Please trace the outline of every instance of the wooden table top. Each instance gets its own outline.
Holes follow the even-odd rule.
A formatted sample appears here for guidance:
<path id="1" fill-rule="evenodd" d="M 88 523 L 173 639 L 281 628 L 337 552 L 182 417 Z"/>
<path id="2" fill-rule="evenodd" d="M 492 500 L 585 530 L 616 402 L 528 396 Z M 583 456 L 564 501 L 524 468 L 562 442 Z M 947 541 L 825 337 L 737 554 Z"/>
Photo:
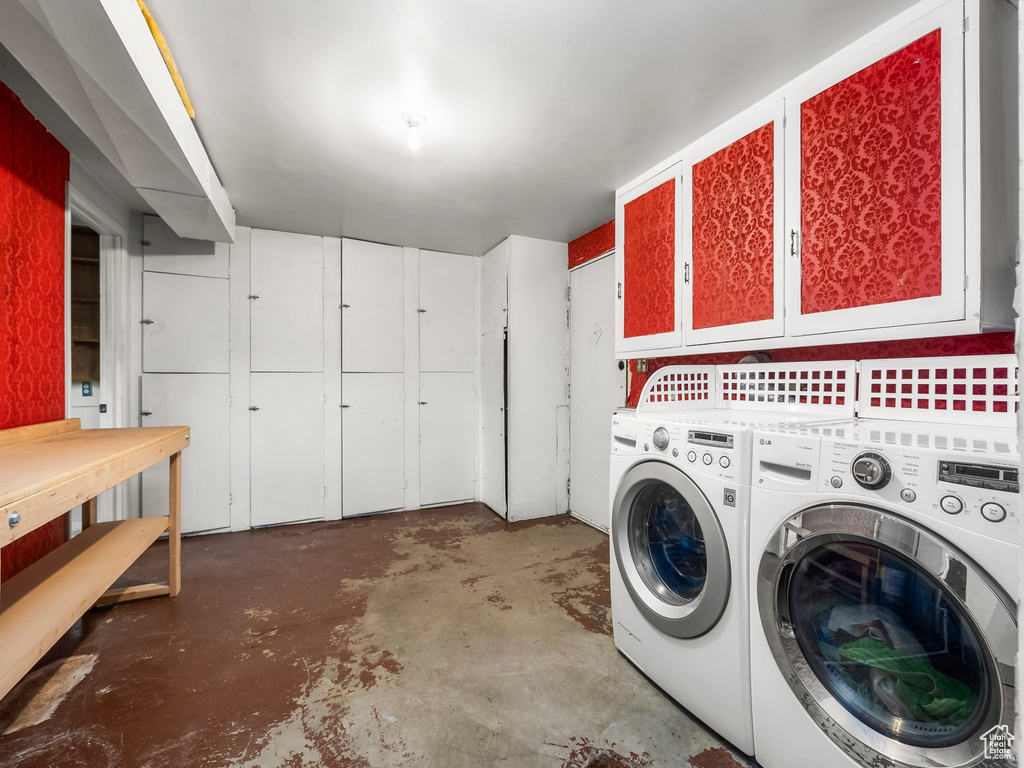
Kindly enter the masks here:
<path id="1" fill-rule="evenodd" d="M 189 433 L 190 428 L 186 426 L 77 430 L 0 447 L 0 508 L 59 483 L 72 479 L 107 464 L 163 442 Z"/>

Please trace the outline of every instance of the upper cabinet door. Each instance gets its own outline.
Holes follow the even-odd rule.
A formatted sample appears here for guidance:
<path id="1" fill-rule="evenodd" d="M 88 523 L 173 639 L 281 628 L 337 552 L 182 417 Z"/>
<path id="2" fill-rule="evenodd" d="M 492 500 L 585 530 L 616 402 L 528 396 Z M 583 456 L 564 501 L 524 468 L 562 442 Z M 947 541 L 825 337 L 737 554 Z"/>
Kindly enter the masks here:
<path id="1" fill-rule="evenodd" d="M 402 372 L 404 368 L 404 248 L 348 239 L 342 239 L 342 371 L 347 372 Z"/>
<path id="2" fill-rule="evenodd" d="M 686 345 L 691 345 L 782 336 L 784 332 L 784 220 L 783 105 L 781 101 L 768 108 L 755 108 L 730 121 L 697 143 L 684 161 L 681 253 L 684 260 L 683 309 Z"/>
<path id="3" fill-rule="evenodd" d="M 479 261 L 477 257 L 420 250 L 419 322 L 420 326 L 420 370 L 440 372 L 473 372 L 479 328 L 476 309 Z"/>
<path id="4" fill-rule="evenodd" d="M 229 244 L 219 243 L 178 237 L 166 223 L 157 216 L 148 215 L 143 218 L 143 269 L 147 271 L 210 277 L 228 278 L 229 258 Z"/>
<path id="5" fill-rule="evenodd" d="M 251 237 L 250 294 L 251 351 L 250 370 L 254 372 L 322 372 L 324 356 L 323 326 L 324 308 L 323 238 L 253 228 Z"/>
<path id="6" fill-rule="evenodd" d="M 678 180 L 683 163 L 678 163 L 618 197 L 616 207 L 616 354 L 621 357 L 631 352 L 664 349 L 680 346 L 682 341 L 682 323 L 680 317 L 680 297 L 681 259 L 676 257 L 679 242 L 680 202 Z"/>
<path id="7" fill-rule="evenodd" d="M 790 335 L 804 335 L 948 321 L 965 318 L 963 73 L 964 59 L 961 3 L 947 3 L 888 37 L 858 47 L 858 53 L 804 81 L 787 95 L 787 246 L 799 260 L 790 275 L 787 311 Z"/>

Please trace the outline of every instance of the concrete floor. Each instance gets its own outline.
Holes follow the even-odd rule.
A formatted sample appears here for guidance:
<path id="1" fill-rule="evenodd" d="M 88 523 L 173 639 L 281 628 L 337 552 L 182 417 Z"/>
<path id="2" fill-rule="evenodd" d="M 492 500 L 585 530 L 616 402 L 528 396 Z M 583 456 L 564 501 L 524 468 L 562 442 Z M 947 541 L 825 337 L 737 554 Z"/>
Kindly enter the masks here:
<path id="1" fill-rule="evenodd" d="M 183 592 L 179 598 L 150 600 L 92 612 L 74 626 L 37 668 L 0 705 L 0 766 L 286 767 L 479 766 L 602 768 L 733 768 L 747 766 L 667 699 L 615 651 L 610 634 L 607 536 L 567 517 L 510 526 L 481 504 L 186 539 L 183 546 Z M 135 580 L 158 579 L 167 560 L 162 544 L 151 549 L 129 574 Z"/>

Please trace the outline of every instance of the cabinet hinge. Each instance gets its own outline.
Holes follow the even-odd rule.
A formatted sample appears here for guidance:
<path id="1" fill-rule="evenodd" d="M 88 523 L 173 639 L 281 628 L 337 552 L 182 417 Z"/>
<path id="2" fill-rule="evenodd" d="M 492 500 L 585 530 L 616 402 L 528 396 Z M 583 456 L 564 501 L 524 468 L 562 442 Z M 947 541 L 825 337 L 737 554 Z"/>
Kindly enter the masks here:
<path id="1" fill-rule="evenodd" d="M 323 497 L 326 498 L 327 496 L 327 488 L 325 485 L 323 488 Z"/>
<path id="2" fill-rule="evenodd" d="M 965 274 L 963 280 L 963 286 L 964 290 L 968 290 L 969 280 L 969 276 Z"/>
<path id="3" fill-rule="evenodd" d="M 963 21 L 962 30 L 965 34 L 969 29 L 969 17 L 965 16 L 964 15 Z"/>
<path id="4" fill-rule="evenodd" d="M 233 505 L 233 494 L 231 493 L 229 493 L 229 506 L 232 505 Z"/>
<path id="5" fill-rule="evenodd" d="M 567 286 L 566 291 L 566 297 L 567 301 L 569 301 L 571 297 L 571 287 Z"/>

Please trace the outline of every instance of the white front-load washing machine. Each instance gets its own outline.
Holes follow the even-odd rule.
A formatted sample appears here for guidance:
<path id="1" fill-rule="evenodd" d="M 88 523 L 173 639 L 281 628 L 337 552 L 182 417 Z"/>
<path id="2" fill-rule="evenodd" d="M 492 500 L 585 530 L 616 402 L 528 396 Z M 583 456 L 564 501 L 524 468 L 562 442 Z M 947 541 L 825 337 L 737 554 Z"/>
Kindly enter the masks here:
<path id="1" fill-rule="evenodd" d="M 798 403 L 778 400 L 773 382 L 770 399 L 744 396 L 733 404 L 767 409 L 762 411 L 726 407 L 706 410 L 684 410 L 692 406 L 724 404 L 717 395 L 703 400 L 670 399 L 659 382 L 683 381 L 692 367 L 680 366 L 661 370 L 649 382 L 636 412 L 620 411 L 613 416 L 611 456 L 611 601 L 615 643 L 622 653 L 673 699 L 743 753 L 754 754 L 750 693 L 748 581 L 747 575 L 751 437 L 755 428 L 765 424 L 827 419 L 828 411 L 810 409 L 801 414 Z M 774 376 L 789 368 L 775 364 L 757 372 Z M 742 391 L 757 387 L 745 369 Z M 852 387 L 852 369 L 839 364 L 848 385 Z M 830 400 L 829 408 L 844 409 Z"/>
<path id="2" fill-rule="evenodd" d="M 1018 565 L 1019 458 L 1015 428 L 869 419 L 828 425 L 768 427 L 754 434 L 750 539 L 752 704 L 757 760 L 765 768 L 812 766 L 816 768 L 931 768 L 1004 764 L 1013 735 Z M 871 381 L 861 372 L 862 399 L 870 396 Z M 1008 389 L 1015 392 L 1015 369 L 1010 361 Z"/>

